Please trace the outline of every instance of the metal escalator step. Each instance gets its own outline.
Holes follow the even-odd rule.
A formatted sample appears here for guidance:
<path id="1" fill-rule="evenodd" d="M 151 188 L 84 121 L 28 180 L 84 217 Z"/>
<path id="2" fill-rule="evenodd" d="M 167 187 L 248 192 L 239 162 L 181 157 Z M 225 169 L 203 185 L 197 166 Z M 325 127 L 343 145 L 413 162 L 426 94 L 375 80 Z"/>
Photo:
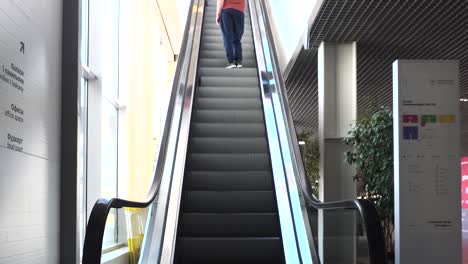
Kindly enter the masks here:
<path id="1" fill-rule="evenodd" d="M 265 137 L 265 128 L 264 124 L 260 123 L 222 123 L 218 124 L 214 123 L 200 123 L 194 122 L 191 126 L 191 130 L 192 136 L 197 137 L 261 137 Z"/>
<path id="2" fill-rule="evenodd" d="M 267 142 L 265 137 L 249 138 L 236 138 L 232 137 L 230 138 L 208 137 L 192 137 L 190 140 L 190 149 L 191 153 L 268 153 L 268 147 Z"/>
<path id="3" fill-rule="evenodd" d="M 200 86 L 196 88 L 196 94 L 197 98 L 260 98 L 260 89 L 257 87 L 240 87 L 242 88 L 236 87 L 206 87 Z M 238 70 L 236 69 L 230 69 L 233 70 Z"/>
<path id="4" fill-rule="evenodd" d="M 216 110 L 214 109 L 221 110 L 261 110 L 262 108 L 261 100 L 256 98 L 199 98 L 195 99 L 195 103 L 196 109 L 201 110 Z"/>
<path id="5" fill-rule="evenodd" d="M 189 169 L 193 171 L 209 171 L 213 170 L 220 171 L 264 171 L 271 170 L 269 154 L 252 153 L 246 154 L 240 154 L 236 153 L 230 154 L 222 154 L 218 153 L 214 154 L 198 153 L 189 154 Z"/>
<path id="6" fill-rule="evenodd" d="M 180 225 L 180 236 L 197 237 L 276 237 L 280 235 L 280 230 L 277 213 L 250 213 L 220 214 L 183 213 Z"/>
<path id="7" fill-rule="evenodd" d="M 216 68 L 214 67 L 201 67 L 203 68 L 199 68 L 198 72 L 199 76 L 228 77 L 253 77 L 257 78 L 258 74 L 257 69 L 253 68 L 241 68 L 233 70 L 234 69 L 227 69 L 223 67 Z M 206 57 L 213 57 L 211 58 L 218 56 L 215 52 L 207 52 L 206 54 L 205 52 Z M 221 53 L 223 57 L 221 58 L 224 58 L 224 52 L 221 52 Z M 258 80 L 257 83 L 258 85 Z"/>
<path id="8" fill-rule="evenodd" d="M 224 47 L 222 41 L 215 43 L 202 42 L 200 47 L 202 51 L 205 50 L 219 50 L 224 51 Z M 247 44 L 243 44 L 242 49 L 243 47 L 243 52 L 248 51 L 253 52 L 254 50 L 253 43 L 249 43 Z"/>
<path id="9" fill-rule="evenodd" d="M 280 237 L 272 237 L 264 238 L 260 237 L 244 238 L 203 238 L 179 237 L 177 242 L 180 247 L 177 254 L 181 257 L 177 261 L 182 264 L 188 263 L 221 264 L 239 264 L 268 263 L 270 264 L 285 263 L 283 253 L 282 243 Z"/>
<path id="10" fill-rule="evenodd" d="M 252 87 L 259 86 L 259 82 L 257 77 L 243 77 L 235 76 L 237 77 L 213 76 L 201 76 L 200 79 L 200 85 L 203 86 L 211 86 L 222 87 L 226 86 L 231 87 Z M 233 72 L 238 69 L 231 69 Z M 225 61 L 224 58 L 223 61 Z"/>
<path id="11" fill-rule="evenodd" d="M 227 60 L 223 58 L 224 59 L 218 58 L 201 58 L 199 61 L 199 66 L 202 67 L 223 67 L 227 65 Z M 256 67 L 256 63 L 255 60 L 250 59 L 248 60 L 244 60 L 242 63 L 244 67 Z"/>
<path id="12" fill-rule="evenodd" d="M 264 118 L 263 117 L 263 112 L 258 110 L 196 110 L 193 114 L 193 119 L 195 122 L 220 123 L 263 123 Z"/>
<path id="13" fill-rule="evenodd" d="M 198 190 L 213 191 L 231 191 L 236 190 L 253 191 L 255 190 L 260 191 L 268 191 L 273 189 L 272 175 L 271 171 L 188 171 L 184 179 L 184 189 L 194 191 Z"/>
<path id="14" fill-rule="evenodd" d="M 277 213 L 274 191 L 184 191 L 182 198 L 182 212 L 186 213 Z"/>
<path id="15" fill-rule="evenodd" d="M 226 57 L 226 55 L 224 49 L 212 50 L 206 50 L 206 49 L 200 51 L 200 58 L 221 58 L 225 59 Z M 249 51 L 244 51 L 243 53 L 243 57 L 247 59 L 253 59 L 255 55 L 252 49 Z"/>

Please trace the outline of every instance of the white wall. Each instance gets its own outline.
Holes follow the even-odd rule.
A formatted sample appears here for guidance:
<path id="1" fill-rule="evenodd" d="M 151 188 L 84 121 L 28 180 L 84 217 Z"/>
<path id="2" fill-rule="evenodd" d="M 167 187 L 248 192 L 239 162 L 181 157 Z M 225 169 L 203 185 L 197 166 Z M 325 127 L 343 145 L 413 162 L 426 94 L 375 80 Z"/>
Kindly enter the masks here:
<path id="1" fill-rule="evenodd" d="M 0 75 L 4 75 L 0 84 L 0 263 L 59 263 L 59 183 L 60 127 L 61 65 L 62 0 L 1 0 L 0 5 Z M 15 72 L 24 82 L 19 88 L 8 83 L 15 77 L 5 74 L 7 69 L 14 72 L 15 67 L 21 68 Z M 7 115 L 8 111 L 12 112 L 13 105 L 20 109 L 12 119 Z M 20 51 L 22 41 L 25 45 L 24 54 Z M 15 142 L 12 136 L 21 139 Z M 7 147 L 17 148 L 12 150 Z"/>
<path id="2" fill-rule="evenodd" d="M 321 3 L 321 0 L 290 0 L 286 1 L 282 0 L 266 0 L 270 20 L 281 68 L 283 72 L 286 70 L 288 64 L 296 52 L 298 52 L 303 44 L 304 35 L 308 24 L 315 7 Z"/>
<path id="3" fill-rule="evenodd" d="M 168 43 L 163 43 L 172 46 L 172 51 L 174 55 L 178 55 L 181 46 L 181 42 L 183 38 L 189 7 L 191 0 L 158 0 L 158 4 L 161 11 L 161 13 L 158 12 L 158 16 L 161 15 L 162 20 L 159 22 L 162 26 L 160 30 L 163 34 L 162 33 L 162 38 L 163 42 L 170 42 Z M 167 31 L 168 36 L 165 35 Z"/>

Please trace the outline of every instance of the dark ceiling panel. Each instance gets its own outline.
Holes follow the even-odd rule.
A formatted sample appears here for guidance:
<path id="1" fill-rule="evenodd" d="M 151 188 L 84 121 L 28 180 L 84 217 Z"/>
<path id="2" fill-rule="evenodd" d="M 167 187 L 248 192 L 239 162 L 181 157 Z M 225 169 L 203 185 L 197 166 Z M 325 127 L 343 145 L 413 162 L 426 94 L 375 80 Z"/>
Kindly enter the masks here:
<path id="1" fill-rule="evenodd" d="M 358 96 L 358 114 L 361 115 L 383 105 L 390 105 L 392 101 L 392 63 L 397 59 L 451 59 L 460 61 L 460 90 L 462 98 L 468 98 L 468 1 L 464 0 L 342 0 L 325 0 L 311 28 L 310 35 L 310 50 L 302 50 L 286 81 L 292 113 L 298 130 L 317 130 L 318 115 L 317 98 L 317 49 L 322 41 L 337 43 L 356 41 L 358 45 L 358 70 L 357 74 Z"/>

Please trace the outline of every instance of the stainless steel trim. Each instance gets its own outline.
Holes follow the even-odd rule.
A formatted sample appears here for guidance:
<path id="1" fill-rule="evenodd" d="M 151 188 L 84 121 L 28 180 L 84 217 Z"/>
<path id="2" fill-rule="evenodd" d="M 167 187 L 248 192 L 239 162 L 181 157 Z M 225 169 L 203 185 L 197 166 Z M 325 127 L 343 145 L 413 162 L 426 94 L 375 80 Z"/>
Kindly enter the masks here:
<path id="1" fill-rule="evenodd" d="M 194 32 L 193 44 L 191 57 L 189 61 L 189 66 L 188 76 L 182 111 L 183 111 L 175 164 L 169 202 L 168 213 L 166 221 L 165 232 L 160 264 L 169 264 L 174 261 L 177 238 L 177 232 L 184 177 L 190 127 L 195 87 L 197 83 L 197 75 L 199 51 L 204 11 L 205 0 L 199 0 L 198 2 Z M 193 10 L 196 11 L 194 6 Z"/>
<path id="2" fill-rule="evenodd" d="M 270 39 L 272 39 L 272 34 L 267 29 L 269 25 L 264 13 L 265 11 L 262 1 L 250 1 L 251 18 L 253 29 L 255 50 L 257 58 L 257 63 L 261 85 L 262 98 L 269 145 L 275 185 L 282 238 L 286 261 L 288 263 L 319 263 L 312 260 L 307 232 L 305 226 L 295 175 L 294 166 L 295 164 L 291 158 L 284 118 L 281 111 L 281 105 L 279 89 L 277 82 L 282 83 L 280 77 L 280 69 L 273 63 L 277 61 L 271 58 L 275 54 L 271 48 Z"/>

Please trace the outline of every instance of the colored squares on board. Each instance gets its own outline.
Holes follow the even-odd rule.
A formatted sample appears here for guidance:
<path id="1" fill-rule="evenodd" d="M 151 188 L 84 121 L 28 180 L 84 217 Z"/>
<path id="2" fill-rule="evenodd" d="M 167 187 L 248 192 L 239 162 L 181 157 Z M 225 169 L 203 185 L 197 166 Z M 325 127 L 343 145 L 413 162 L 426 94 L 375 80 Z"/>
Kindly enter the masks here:
<path id="1" fill-rule="evenodd" d="M 418 138 L 418 127 L 416 126 L 404 126 L 403 129 L 403 139 L 406 140 L 417 140 Z"/>
<path id="2" fill-rule="evenodd" d="M 418 123 L 418 115 L 403 115 L 403 123 Z"/>
<path id="3" fill-rule="evenodd" d="M 440 123 L 455 123 L 456 121 L 456 116 L 454 115 L 442 115 L 438 118 L 440 118 Z"/>
<path id="4" fill-rule="evenodd" d="M 422 115 L 421 118 L 421 125 L 424 126 L 428 123 L 437 123 L 437 119 L 436 115 Z"/>

